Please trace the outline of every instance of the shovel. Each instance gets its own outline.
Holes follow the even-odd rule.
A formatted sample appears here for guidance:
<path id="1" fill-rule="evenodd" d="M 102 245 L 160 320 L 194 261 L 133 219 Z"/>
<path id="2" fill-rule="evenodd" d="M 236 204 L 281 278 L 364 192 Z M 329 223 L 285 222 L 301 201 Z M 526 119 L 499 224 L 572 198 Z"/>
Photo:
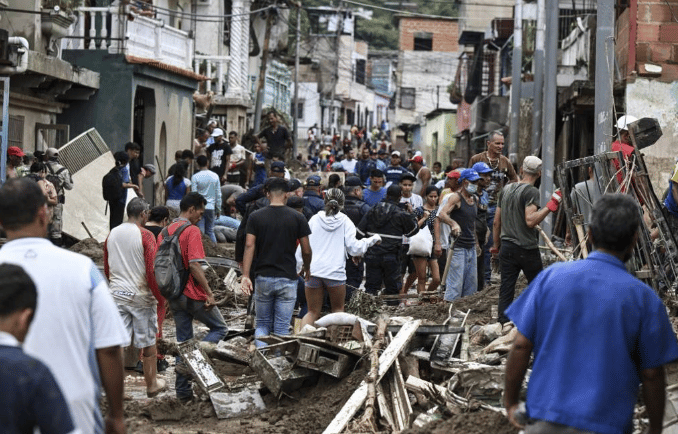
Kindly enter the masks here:
<path id="1" fill-rule="evenodd" d="M 454 245 L 459 237 L 455 237 L 450 233 L 450 240 L 449 245 L 447 251 L 446 265 L 445 266 L 444 272 L 441 278 L 441 283 L 440 287 L 443 294 L 445 293 L 446 285 L 446 281 L 449 270 L 452 257 L 453 253 Z"/>

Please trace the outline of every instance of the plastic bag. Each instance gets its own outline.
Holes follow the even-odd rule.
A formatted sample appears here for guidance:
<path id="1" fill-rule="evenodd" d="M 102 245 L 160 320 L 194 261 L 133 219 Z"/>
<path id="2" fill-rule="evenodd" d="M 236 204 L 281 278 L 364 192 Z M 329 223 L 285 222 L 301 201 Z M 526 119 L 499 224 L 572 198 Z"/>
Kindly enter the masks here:
<path id="1" fill-rule="evenodd" d="M 408 254 L 411 255 L 418 256 L 427 257 L 431 256 L 433 245 L 433 239 L 430 231 L 426 226 L 424 229 L 420 229 L 419 232 L 412 237 L 409 238 L 409 247 Z"/>

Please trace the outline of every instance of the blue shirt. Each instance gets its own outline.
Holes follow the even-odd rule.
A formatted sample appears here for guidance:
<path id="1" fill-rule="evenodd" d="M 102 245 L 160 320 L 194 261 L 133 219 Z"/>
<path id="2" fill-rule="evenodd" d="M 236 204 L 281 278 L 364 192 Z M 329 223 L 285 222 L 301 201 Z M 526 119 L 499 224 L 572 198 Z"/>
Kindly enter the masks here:
<path id="1" fill-rule="evenodd" d="M 35 426 L 39 428 L 42 434 L 65 434 L 75 430 L 69 410 L 61 391 L 49 369 L 41 362 L 25 354 L 15 341 L 10 342 L 14 338 L 4 332 L 0 336 L 0 382 L 2 389 L 0 396 L 0 429 L 3 433 L 14 434 L 33 434 Z"/>
<path id="2" fill-rule="evenodd" d="M 254 166 L 254 173 L 255 171 L 254 181 L 252 185 L 253 186 L 259 185 L 264 183 L 266 179 L 266 171 L 264 166 Z M 255 153 L 255 159 L 260 162 L 264 162 L 265 158 L 263 154 L 259 153 Z"/>
<path id="3" fill-rule="evenodd" d="M 389 166 L 384 169 L 385 178 L 388 185 L 394 184 L 398 184 L 403 174 L 409 173 L 409 171 L 399 165 L 397 166 Z"/>
<path id="4" fill-rule="evenodd" d="M 166 179 L 166 185 L 168 193 L 167 200 L 181 200 L 185 195 L 187 190 L 186 181 L 189 181 L 184 177 L 178 185 L 174 185 L 174 175 L 171 176 Z"/>
<path id="5" fill-rule="evenodd" d="M 123 184 L 126 183 L 131 183 L 130 171 L 129 164 L 126 165 L 120 168 L 120 173 L 122 180 Z M 119 202 L 124 204 L 126 203 L 127 195 L 127 188 L 124 188 L 120 200 L 119 198 Z"/>
<path id="6" fill-rule="evenodd" d="M 191 185 L 194 191 L 198 192 L 206 199 L 207 203 L 204 209 L 211 210 L 221 210 L 221 186 L 219 177 L 220 176 L 210 170 L 200 170 L 193 175 L 191 179 Z"/>
<path id="7" fill-rule="evenodd" d="M 528 388 L 526 405 L 529 417 L 605 434 L 631 433 L 633 411 L 637 398 L 641 370 L 659 367 L 678 358 L 678 345 L 664 306 L 652 289 L 629 274 L 620 260 L 608 254 L 593 252 L 586 260 L 555 264 L 540 273 L 506 312 L 521 333 L 533 343 L 534 362 Z"/>
<path id="8" fill-rule="evenodd" d="M 379 191 L 374 191 L 368 188 L 363 189 L 363 201 L 367 203 L 371 207 L 380 202 L 385 197 L 386 193 L 386 188 L 382 186 Z"/>

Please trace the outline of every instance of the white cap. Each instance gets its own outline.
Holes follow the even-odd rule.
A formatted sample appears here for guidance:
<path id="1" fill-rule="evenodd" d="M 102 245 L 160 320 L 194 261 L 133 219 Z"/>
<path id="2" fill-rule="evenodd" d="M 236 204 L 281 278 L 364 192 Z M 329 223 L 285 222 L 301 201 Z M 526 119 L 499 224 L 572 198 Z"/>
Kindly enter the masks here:
<path id="1" fill-rule="evenodd" d="M 399 151 L 396 150 L 392 152 L 391 155 L 391 156 L 395 156 L 400 157 L 401 155 Z"/>
<path id="2" fill-rule="evenodd" d="M 616 125 L 616 128 L 620 130 L 628 130 L 628 125 L 637 121 L 639 119 L 635 117 L 630 115 L 624 115 L 619 118 Z"/>
<path id="3" fill-rule="evenodd" d="M 223 130 L 219 128 L 215 128 L 212 133 L 211 136 L 214 137 L 223 136 L 224 134 Z"/>

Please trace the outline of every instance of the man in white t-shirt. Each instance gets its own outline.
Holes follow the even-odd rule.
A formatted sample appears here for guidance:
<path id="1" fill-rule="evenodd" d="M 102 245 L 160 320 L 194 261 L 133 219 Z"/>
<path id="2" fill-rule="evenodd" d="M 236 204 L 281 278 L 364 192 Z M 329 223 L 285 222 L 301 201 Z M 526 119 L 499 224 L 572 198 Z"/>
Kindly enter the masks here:
<path id="1" fill-rule="evenodd" d="M 354 150 L 350 150 L 346 158 L 341 161 L 341 164 L 344 169 L 347 173 L 353 173 L 355 172 L 355 168 L 357 161 L 355 158 L 355 152 Z"/>
<path id="2" fill-rule="evenodd" d="M 129 344 L 129 339 L 105 280 L 90 258 L 55 246 L 46 239 L 49 218 L 44 196 L 37 182 L 27 178 L 8 180 L 0 190 L 0 221 L 7 234 L 8 241 L 0 250 L 0 263 L 20 264 L 36 284 L 39 300 L 32 326 L 25 340 L 24 351 L 47 365 L 55 377 L 69 406 L 75 426 L 84 433 L 125 433 L 123 406 L 124 373 L 121 348 Z M 105 425 L 99 409 L 100 385 L 104 388 L 108 410 Z"/>
<path id="3" fill-rule="evenodd" d="M 134 197 L 127 206 L 128 221 L 118 226 L 111 231 L 104 244 L 104 271 L 110 282 L 110 291 L 125 325 L 135 347 L 142 350 L 143 358 L 143 371 L 148 397 L 152 398 L 167 389 L 165 381 L 157 378 L 157 365 L 156 336 L 158 332 L 157 303 L 164 303 L 164 299 L 160 294 L 155 280 L 154 261 L 157 248 L 155 236 L 143 226 L 148 222 L 149 206 L 145 200 Z"/>
<path id="4" fill-rule="evenodd" d="M 246 165 L 247 161 L 247 153 L 246 148 L 239 143 L 238 139 L 238 135 L 236 131 L 230 131 L 228 136 L 229 144 L 233 152 L 230 159 L 229 174 L 238 174 L 238 184 L 244 188 L 247 180 L 247 169 Z"/>

